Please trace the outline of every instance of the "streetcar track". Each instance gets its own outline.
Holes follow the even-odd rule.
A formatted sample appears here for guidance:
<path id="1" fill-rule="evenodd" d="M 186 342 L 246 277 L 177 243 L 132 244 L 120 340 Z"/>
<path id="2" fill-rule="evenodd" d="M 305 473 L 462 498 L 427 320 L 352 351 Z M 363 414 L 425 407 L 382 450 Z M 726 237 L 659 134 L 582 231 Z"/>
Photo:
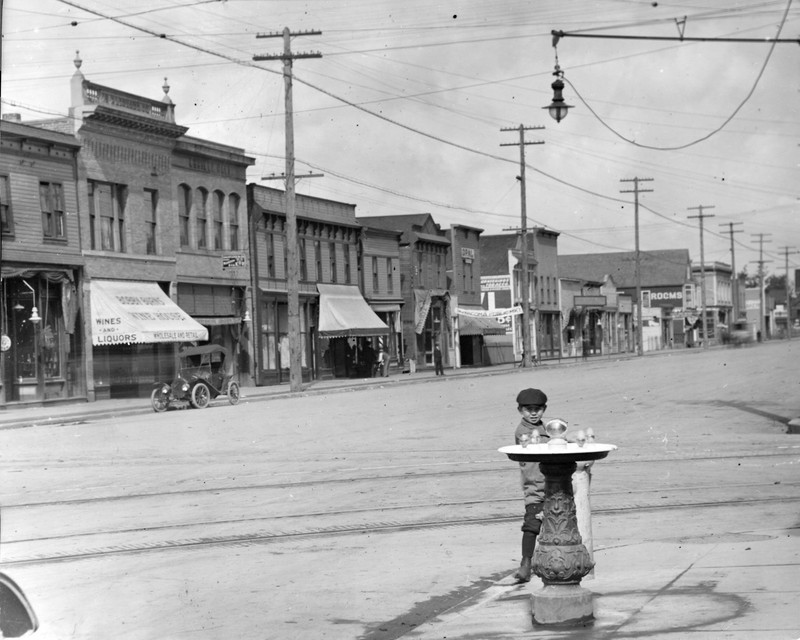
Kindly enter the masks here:
<path id="1" fill-rule="evenodd" d="M 15 509 L 50 506 L 76 505 L 188 495 L 223 493 L 271 489 L 288 489 L 300 487 L 319 486 L 369 481 L 402 480 L 436 477 L 495 473 L 507 473 L 510 467 L 504 465 L 482 469 L 464 469 L 440 471 L 428 471 L 416 473 L 408 472 L 384 475 L 352 476 L 322 480 L 315 479 L 244 485 L 208 487 L 124 495 L 103 496 L 0 505 L 1 509 Z M 694 457 L 654 458 L 642 458 L 615 460 L 614 466 L 632 464 L 653 464 L 738 459 L 795 457 L 800 455 L 800 451 L 779 451 L 766 453 L 744 453 L 713 455 Z M 361 470 L 357 468 L 348 468 L 337 472 L 342 473 Z M 482 460 L 473 462 L 479 464 L 494 462 Z M 800 448 L 792 445 L 791 449 Z"/>
<path id="2" fill-rule="evenodd" d="M 183 540 L 161 541 L 148 544 L 127 544 L 105 549 L 90 549 L 76 553 L 37 556 L 7 561 L 0 561 L 2 567 L 58 563 L 123 555 L 137 555 L 145 553 L 206 547 L 251 546 L 298 539 L 332 536 L 393 532 L 495 524 L 518 521 L 520 515 L 515 515 L 412 522 L 382 522 L 357 525 L 345 525 L 267 534 L 215 536 Z M 789 503 L 800 502 L 800 496 L 787 497 L 744 499 L 733 499 L 704 502 L 661 505 L 639 505 L 593 509 L 593 515 L 614 514 L 650 511 L 663 511 L 688 508 L 710 508 L 727 506 L 760 505 L 767 503 Z M 150 528 L 142 528 L 134 531 L 146 532 Z"/>

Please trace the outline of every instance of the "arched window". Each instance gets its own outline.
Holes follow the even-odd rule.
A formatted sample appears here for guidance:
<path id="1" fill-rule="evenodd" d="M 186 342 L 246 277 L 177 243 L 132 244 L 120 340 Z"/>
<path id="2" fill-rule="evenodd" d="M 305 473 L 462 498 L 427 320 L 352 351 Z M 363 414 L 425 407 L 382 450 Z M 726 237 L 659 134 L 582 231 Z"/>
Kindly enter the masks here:
<path id="1" fill-rule="evenodd" d="M 224 194 L 218 190 L 213 193 L 213 226 L 212 230 L 213 238 L 213 244 L 212 246 L 214 250 L 223 250 L 223 218 Z"/>
<path id="2" fill-rule="evenodd" d="M 207 248 L 207 243 L 208 213 L 207 214 L 208 200 L 208 191 L 202 187 L 197 189 L 197 196 L 195 204 L 195 211 L 197 248 Z"/>
<path id="3" fill-rule="evenodd" d="M 180 247 L 190 247 L 189 235 L 190 223 L 190 214 L 192 203 L 192 192 L 189 186 L 182 183 L 179 187 L 179 195 L 178 199 L 179 211 L 179 225 Z"/>
<path id="4" fill-rule="evenodd" d="M 228 223 L 229 249 L 234 251 L 239 250 L 239 212 L 240 198 L 238 194 L 233 193 L 229 195 L 228 204 Z"/>

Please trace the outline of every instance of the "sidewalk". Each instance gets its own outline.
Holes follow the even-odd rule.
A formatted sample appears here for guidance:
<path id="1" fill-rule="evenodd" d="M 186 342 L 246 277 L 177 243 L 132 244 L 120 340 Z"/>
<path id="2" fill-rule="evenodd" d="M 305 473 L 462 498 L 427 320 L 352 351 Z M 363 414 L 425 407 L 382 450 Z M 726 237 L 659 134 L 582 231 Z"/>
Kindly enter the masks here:
<path id="1" fill-rule="evenodd" d="M 447 369 L 443 378 L 437 378 L 432 369 L 419 371 L 412 374 L 394 373 L 387 377 L 351 379 L 331 379 L 303 383 L 303 391 L 291 392 L 288 384 L 241 388 L 241 403 L 264 401 L 301 395 L 315 395 L 381 387 L 398 384 L 412 384 L 439 381 L 445 382 L 449 377 L 476 377 L 490 375 L 499 375 L 523 371 L 512 364 L 487 367 L 473 367 L 457 369 Z M 0 412 L 0 429 L 11 429 L 42 425 L 61 425 L 90 420 L 96 420 L 135 415 L 146 415 L 153 412 L 149 398 L 125 398 L 86 402 L 64 403 L 40 406 L 26 406 L 10 407 Z M 212 404 L 227 404 L 227 396 L 213 400 Z"/>

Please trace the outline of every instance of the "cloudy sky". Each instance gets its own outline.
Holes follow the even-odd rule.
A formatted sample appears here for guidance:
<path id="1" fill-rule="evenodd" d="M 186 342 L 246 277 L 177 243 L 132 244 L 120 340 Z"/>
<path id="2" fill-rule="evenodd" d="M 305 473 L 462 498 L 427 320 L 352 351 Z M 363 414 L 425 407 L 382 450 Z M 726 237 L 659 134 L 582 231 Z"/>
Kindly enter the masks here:
<path id="1" fill-rule="evenodd" d="M 248 182 L 284 172 L 284 94 L 281 61 L 254 62 L 253 56 L 281 53 L 282 39 L 255 36 L 284 30 L 322 32 L 292 38 L 293 52 L 320 52 L 323 57 L 296 60 L 294 90 L 296 171 L 325 175 L 298 181 L 298 193 L 355 204 L 358 216 L 430 212 L 443 227 L 460 222 L 495 233 L 520 226 L 519 149 L 519 132 L 500 129 L 523 126 L 545 128 L 526 131 L 526 155 L 528 226 L 544 226 L 560 232 L 560 253 L 626 251 L 634 249 L 634 213 L 631 177 L 647 178 L 639 212 L 641 249 L 687 248 L 695 262 L 701 261 L 697 206 L 705 207 L 705 260 L 731 263 L 729 224 L 734 223 L 736 269 L 756 273 L 762 237 L 766 272 L 784 274 L 784 248 L 800 252 L 800 94 L 800 47 L 795 43 L 738 43 L 563 37 L 554 50 L 551 30 L 588 34 L 663 37 L 721 38 L 797 39 L 800 32 L 800 5 L 785 1 L 506 0 L 279 0 L 5 0 L 3 4 L 2 111 L 21 113 L 25 121 L 67 114 L 76 49 L 88 80 L 159 100 L 166 76 L 179 124 L 190 127 L 189 134 L 242 148 L 257 161 L 248 173 Z M 565 98 L 574 107 L 559 125 L 548 116 L 556 53 L 566 81 Z M 790 270 L 800 267 L 800 253 L 789 255 Z"/>

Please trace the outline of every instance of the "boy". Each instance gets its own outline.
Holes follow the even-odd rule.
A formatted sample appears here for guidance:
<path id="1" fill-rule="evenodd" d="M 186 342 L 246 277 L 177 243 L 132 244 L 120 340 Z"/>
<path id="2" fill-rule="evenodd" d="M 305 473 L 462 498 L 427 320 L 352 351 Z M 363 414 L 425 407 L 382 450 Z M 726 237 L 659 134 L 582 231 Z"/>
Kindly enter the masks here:
<path id="1" fill-rule="evenodd" d="M 532 570 L 531 564 L 537 536 L 540 532 L 544 494 L 544 477 L 539 468 L 539 462 L 520 462 L 521 480 L 525 503 L 525 515 L 522 527 L 522 557 L 520 566 L 514 577 L 518 583 L 529 582 Z M 548 437 L 544 430 L 542 417 L 546 409 L 547 397 L 540 389 L 527 388 L 521 391 L 516 400 L 522 419 L 515 432 L 515 441 L 517 445 L 524 441 L 534 443 L 546 441 Z M 538 439 L 532 435 L 535 429 L 538 433 Z"/>

